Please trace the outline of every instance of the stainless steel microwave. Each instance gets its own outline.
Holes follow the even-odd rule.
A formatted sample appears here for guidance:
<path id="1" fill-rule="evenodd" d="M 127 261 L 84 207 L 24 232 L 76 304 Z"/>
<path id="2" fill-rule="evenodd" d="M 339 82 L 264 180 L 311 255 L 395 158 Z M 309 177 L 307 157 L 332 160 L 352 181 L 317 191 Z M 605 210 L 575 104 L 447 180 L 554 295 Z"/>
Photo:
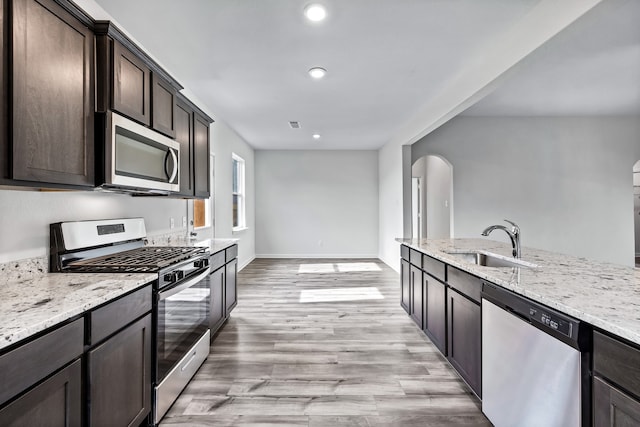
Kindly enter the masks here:
<path id="1" fill-rule="evenodd" d="M 106 129 L 104 153 L 105 159 L 104 187 L 146 192 L 161 193 L 176 192 L 180 190 L 179 178 L 180 152 L 180 145 L 175 141 L 159 133 L 114 112 L 110 111 L 104 116 Z"/>

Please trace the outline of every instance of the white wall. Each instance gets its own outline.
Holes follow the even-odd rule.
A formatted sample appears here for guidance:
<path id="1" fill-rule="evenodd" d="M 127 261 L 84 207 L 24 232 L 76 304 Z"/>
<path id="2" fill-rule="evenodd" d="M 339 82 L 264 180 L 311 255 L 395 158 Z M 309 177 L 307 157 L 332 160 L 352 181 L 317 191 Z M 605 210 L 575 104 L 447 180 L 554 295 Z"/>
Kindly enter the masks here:
<path id="1" fill-rule="evenodd" d="M 505 218 L 513 220 L 522 227 L 522 245 L 633 266 L 634 238 L 632 167 L 640 157 L 640 120 L 636 117 L 584 117 L 544 118 L 468 117 L 460 116 L 447 123 L 412 146 L 412 157 L 416 159 L 425 154 L 441 155 L 453 165 L 455 237 L 479 237 L 482 229 L 489 225 L 499 223 Z M 496 233 L 490 237 L 506 241 L 506 237 Z"/>
<path id="2" fill-rule="evenodd" d="M 378 168 L 376 151 L 343 151 L 285 150 L 281 151 L 256 151 L 256 253 L 258 257 L 376 257 L 378 249 Z"/>
<path id="3" fill-rule="evenodd" d="M 119 194 L 96 192 L 61 192 L 17 191 L 0 189 L 0 253 L 0 263 L 47 255 L 49 247 L 49 224 L 54 222 L 129 217 L 144 217 L 148 235 L 186 231 L 181 225 L 183 216 L 187 216 L 186 201 L 155 197 L 134 197 Z M 176 228 L 170 230 L 170 220 L 173 216 Z"/>
<path id="4" fill-rule="evenodd" d="M 245 141 L 223 122 L 217 121 L 210 127 L 211 147 L 212 152 L 215 156 L 215 238 L 232 238 L 239 239 L 238 246 L 239 253 L 238 257 L 239 269 L 243 268 L 255 258 L 255 238 L 256 234 L 255 211 L 255 201 L 254 150 Z M 233 232 L 232 211 L 232 153 L 236 153 L 245 160 L 246 221 L 247 229 L 241 231 Z"/>
<path id="5" fill-rule="evenodd" d="M 398 272 L 400 271 L 400 245 L 394 239 L 398 237 L 403 237 L 403 182 L 402 167 L 403 163 L 402 144 L 395 142 L 390 142 L 381 148 L 378 152 L 379 187 L 378 202 L 379 210 L 378 257 Z"/>

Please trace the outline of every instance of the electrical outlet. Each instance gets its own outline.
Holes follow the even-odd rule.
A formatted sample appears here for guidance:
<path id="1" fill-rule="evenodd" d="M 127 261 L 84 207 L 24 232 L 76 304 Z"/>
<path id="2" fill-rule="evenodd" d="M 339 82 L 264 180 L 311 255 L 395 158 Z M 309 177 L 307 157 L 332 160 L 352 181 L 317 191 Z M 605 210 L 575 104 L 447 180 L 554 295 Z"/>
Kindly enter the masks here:
<path id="1" fill-rule="evenodd" d="M 174 229 L 175 225 L 175 223 L 174 218 L 170 218 L 170 229 Z"/>
<path id="2" fill-rule="evenodd" d="M 182 218 L 182 227 L 187 227 L 187 218 L 188 217 L 184 216 Z"/>
<path id="3" fill-rule="evenodd" d="M 318 240 L 318 246 L 321 247 L 323 246 L 323 242 L 322 240 Z"/>

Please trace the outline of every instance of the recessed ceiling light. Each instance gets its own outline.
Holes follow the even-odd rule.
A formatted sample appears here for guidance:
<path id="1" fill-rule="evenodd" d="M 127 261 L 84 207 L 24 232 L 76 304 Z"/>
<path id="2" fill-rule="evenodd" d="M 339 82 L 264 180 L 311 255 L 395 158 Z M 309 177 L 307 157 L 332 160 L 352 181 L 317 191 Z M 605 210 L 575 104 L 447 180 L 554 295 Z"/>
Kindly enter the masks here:
<path id="1" fill-rule="evenodd" d="M 317 140 L 318 139 L 320 139 L 321 135 L 319 134 L 313 134 L 312 137 Z"/>
<path id="2" fill-rule="evenodd" d="M 306 6 L 304 10 L 304 14 L 308 20 L 314 22 L 318 22 L 322 21 L 326 18 L 327 14 L 326 8 L 320 4 L 311 4 Z"/>
<path id="3" fill-rule="evenodd" d="M 326 69 L 319 67 L 315 67 L 310 69 L 309 69 L 308 73 L 312 78 L 316 79 L 320 79 L 324 77 L 326 75 L 327 71 Z"/>

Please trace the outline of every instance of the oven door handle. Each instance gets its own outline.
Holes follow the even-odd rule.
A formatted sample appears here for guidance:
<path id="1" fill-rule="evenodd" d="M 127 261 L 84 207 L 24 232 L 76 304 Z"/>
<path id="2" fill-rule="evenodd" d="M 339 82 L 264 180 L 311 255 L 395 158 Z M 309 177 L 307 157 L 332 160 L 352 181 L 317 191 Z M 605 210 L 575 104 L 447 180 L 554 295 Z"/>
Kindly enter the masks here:
<path id="1" fill-rule="evenodd" d="M 160 291 L 158 295 L 158 300 L 161 301 L 166 299 L 192 286 L 205 279 L 209 274 L 209 268 L 207 267 L 205 271 L 192 278 L 187 281 L 165 291 Z"/>

